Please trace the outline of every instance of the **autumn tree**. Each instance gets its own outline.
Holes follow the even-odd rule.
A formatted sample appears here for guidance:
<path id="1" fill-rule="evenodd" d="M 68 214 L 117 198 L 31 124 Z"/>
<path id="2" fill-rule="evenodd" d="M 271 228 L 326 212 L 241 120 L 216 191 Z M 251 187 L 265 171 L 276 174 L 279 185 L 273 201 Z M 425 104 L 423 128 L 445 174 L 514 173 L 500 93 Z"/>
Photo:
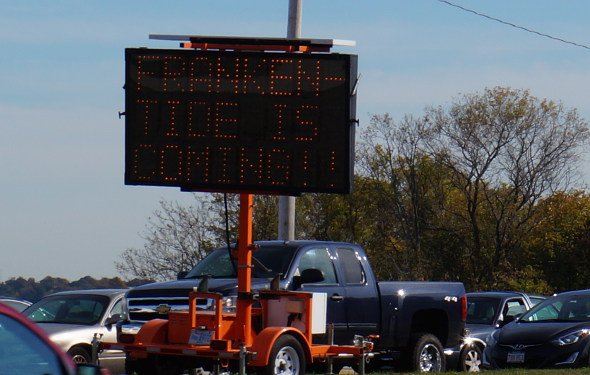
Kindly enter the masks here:
<path id="1" fill-rule="evenodd" d="M 465 95 L 446 108 L 428 108 L 422 118 L 408 116 L 397 122 L 387 115 L 374 116 L 363 135 L 359 153 L 360 173 L 373 181 L 374 210 L 373 221 L 382 249 L 373 251 L 374 255 L 379 251 L 386 253 L 389 266 L 399 277 L 423 279 L 461 279 L 473 288 L 498 287 L 498 282 L 513 272 L 524 239 L 537 224 L 535 215 L 538 200 L 558 189 L 567 189 L 576 170 L 578 157 L 588 138 L 588 124 L 578 116 L 575 110 L 567 110 L 560 104 L 535 98 L 526 91 L 495 87 L 480 94 Z"/>
<path id="2" fill-rule="evenodd" d="M 537 224 L 534 220 L 537 200 L 558 189 L 567 189 L 576 170 L 579 155 L 589 136 L 587 123 L 579 117 L 575 110 L 566 110 L 561 104 L 532 97 L 528 91 L 497 87 L 485 90 L 482 94 L 465 95 L 451 105 L 449 109 L 437 108 L 428 110 L 424 120 L 432 130 L 427 149 L 435 160 L 449 170 L 453 187 L 462 194 L 462 204 L 453 208 L 463 219 L 467 227 L 457 229 L 455 234 L 464 239 L 466 255 L 471 260 L 472 270 L 471 281 L 478 286 L 492 286 L 494 280 L 506 274 L 511 268 L 511 262 L 515 255 L 514 250 L 521 247 L 521 241 Z"/>
<path id="3" fill-rule="evenodd" d="M 541 292 L 551 293 L 575 289 L 586 289 L 590 283 L 590 275 L 587 271 L 590 266 L 590 195 L 582 191 L 573 191 L 569 192 L 557 192 L 539 201 L 538 218 L 539 225 L 532 231 L 531 235 L 524 248 L 528 263 L 532 268 L 529 273 L 535 273 L 528 279 L 537 280 L 544 280 L 533 286 Z"/>
<path id="4" fill-rule="evenodd" d="M 428 156 L 424 152 L 424 143 L 428 130 L 423 122 L 408 116 L 397 123 L 388 115 L 374 115 L 367 129 L 363 132 L 358 149 L 358 159 L 359 173 L 369 180 L 367 192 L 372 198 L 369 206 L 376 213 L 369 218 L 374 229 L 375 238 L 368 246 L 371 257 L 378 261 L 384 268 L 389 267 L 389 272 L 377 269 L 381 275 L 393 279 L 425 279 L 432 275 L 425 273 L 427 260 L 423 253 L 424 235 L 434 214 L 432 207 L 433 186 L 430 180 L 437 180 L 433 175 L 429 175 Z"/>

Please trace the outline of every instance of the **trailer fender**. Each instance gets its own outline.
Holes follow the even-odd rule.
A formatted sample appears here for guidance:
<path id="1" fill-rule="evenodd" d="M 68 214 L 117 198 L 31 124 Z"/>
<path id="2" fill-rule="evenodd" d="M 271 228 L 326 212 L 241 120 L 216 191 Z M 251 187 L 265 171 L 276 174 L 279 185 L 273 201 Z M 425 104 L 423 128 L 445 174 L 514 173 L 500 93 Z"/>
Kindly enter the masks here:
<path id="1" fill-rule="evenodd" d="M 135 343 L 152 344 L 165 343 L 167 338 L 168 320 L 162 319 L 154 319 L 145 323 L 141 328 L 137 334 L 135 338 Z"/>
<path id="2" fill-rule="evenodd" d="M 256 353 L 253 359 L 247 364 L 256 367 L 266 366 L 269 360 L 270 354 L 276 340 L 281 336 L 286 334 L 291 335 L 299 341 L 304 351 L 305 359 L 307 363 L 311 363 L 312 358 L 311 355 L 310 344 L 302 333 L 296 329 L 288 327 L 267 327 L 260 332 L 256 337 L 251 348 L 251 351 Z"/>

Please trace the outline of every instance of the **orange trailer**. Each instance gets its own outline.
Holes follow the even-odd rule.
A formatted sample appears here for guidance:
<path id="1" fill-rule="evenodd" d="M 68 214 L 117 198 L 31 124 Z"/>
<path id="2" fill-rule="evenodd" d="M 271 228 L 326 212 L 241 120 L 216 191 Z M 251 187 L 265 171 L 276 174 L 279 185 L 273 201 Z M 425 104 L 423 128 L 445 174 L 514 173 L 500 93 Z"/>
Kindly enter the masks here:
<path id="1" fill-rule="evenodd" d="M 227 372 L 229 368 L 236 369 L 243 375 L 248 369 L 265 374 L 279 374 L 283 373 L 304 374 L 306 365 L 321 361 L 329 361 L 337 357 L 352 357 L 359 361 L 359 372 L 363 374 L 365 359 L 369 356 L 373 346 L 369 339 L 358 337 L 354 345 L 346 346 L 313 343 L 314 330 L 325 329 L 325 308 L 322 322 L 321 297 L 314 311 L 314 297 L 312 293 L 277 290 L 261 290 L 256 295 L 251 292 L 252 242 L 252 216 L 253 196 L 249 194 L 240 194 L 240 222 L 238 252 L 238 296 L 236 312 L 223 312 L 221 294 L 207 292 L 204 283 L 189 294 L 189 312 L 171 312 L 168 319 L 155 319 L 146 323 L 136 335 L 119 334 L 117 343 L 100 343 L 100 349 L 116 349 L 125 351 L 127 355 L 127 374 L 179 374 L 188 369 L 210 366 L 215 373 Z M 197 299 L 212 299 L 214 308 L 207 311 L 197 310 Z M 314 319 L 320 319 L 320 324 L 314 325 Z"/>

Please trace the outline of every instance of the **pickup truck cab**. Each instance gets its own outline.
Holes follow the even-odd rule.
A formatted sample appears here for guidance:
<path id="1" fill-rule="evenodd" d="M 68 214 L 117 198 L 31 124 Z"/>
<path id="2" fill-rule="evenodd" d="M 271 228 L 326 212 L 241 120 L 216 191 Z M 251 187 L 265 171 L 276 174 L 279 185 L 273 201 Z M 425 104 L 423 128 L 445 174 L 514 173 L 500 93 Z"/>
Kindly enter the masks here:
<path id="1" fill-rule="evenodd" d="M 364 250 L 359 246 L 352 243 L 320 241 L 261 241 L 255 243 L 253 252 L 252 291 L 269 288 L 278 289 L 327 293 L 327 324 L 331 325 L 335 344 L 351 344 L 355 335 L 375 336 L 375 350 L 387 358 L 404 358 L 413 371 L 442 371 L 446 368 L 443 348 L 454 347 L 462 342 L 467 307 L 464 286 L 459 282 L 377 282 Z M 187 273 L 176 281 L 148 284 L 131 289 L 126 296 L 127 320 L 118 326 L 122 333 L 136 332 L 144 322 L 156 318 L 166 318 L 168 311 L 187 311 L 189 291 L 196 287 L 220 293 L 224 296 L 224 309 L 234 310 L 237 296 L 236 264 L 231 249 L 221 248 L 212 252 Z M 198 303 L 200 309 L 211 309 L 210 302 L 205 300 Z M 318 342 L 326 342 L 328 334 L 313 337 Z"/>

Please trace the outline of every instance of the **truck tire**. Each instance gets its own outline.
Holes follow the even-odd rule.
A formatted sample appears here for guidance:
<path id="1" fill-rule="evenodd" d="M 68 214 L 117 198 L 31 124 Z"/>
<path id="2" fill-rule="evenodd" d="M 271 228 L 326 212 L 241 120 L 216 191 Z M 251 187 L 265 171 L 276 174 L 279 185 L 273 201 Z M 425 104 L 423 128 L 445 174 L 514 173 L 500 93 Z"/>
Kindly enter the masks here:
<path id="1" fill-rule="evenodd" d="M 415 372 L 442 372 L 446 370 L 446 361 L 442 345 L 436 336 L 426 333 L 420 333 L 413 336 L 410 361 L 411 370 Z"/>
<path id="2" fill-rule="evenodd" d="M 305 365 L 306 365 L 304 353 L 301 345 L 297 339 L 290 335 L 286 334 L 276 340 L 271 351 L 268 365 L 264 367 L 262 373 L 265 375 L 301 375 L 305 374 Z"/>
<path id="3" fill-rule="evenodd" d="M 91 361 L 91 356 L 89 352 L 85 349 L 82 347 L 77 346 L 69 349 L 67 353 L 69 354 L 72 359 L 74 363 L 78 364 L 85 363 L 90 363 Z"/>
<path id="4" fill-rule="evenodd" d="M 474 344 L 466 347 L 460 352 L 459 369 L 460 371 L 471 372 L 481 372 L 482 356 L 482 350 L 478 345 Z"/>

